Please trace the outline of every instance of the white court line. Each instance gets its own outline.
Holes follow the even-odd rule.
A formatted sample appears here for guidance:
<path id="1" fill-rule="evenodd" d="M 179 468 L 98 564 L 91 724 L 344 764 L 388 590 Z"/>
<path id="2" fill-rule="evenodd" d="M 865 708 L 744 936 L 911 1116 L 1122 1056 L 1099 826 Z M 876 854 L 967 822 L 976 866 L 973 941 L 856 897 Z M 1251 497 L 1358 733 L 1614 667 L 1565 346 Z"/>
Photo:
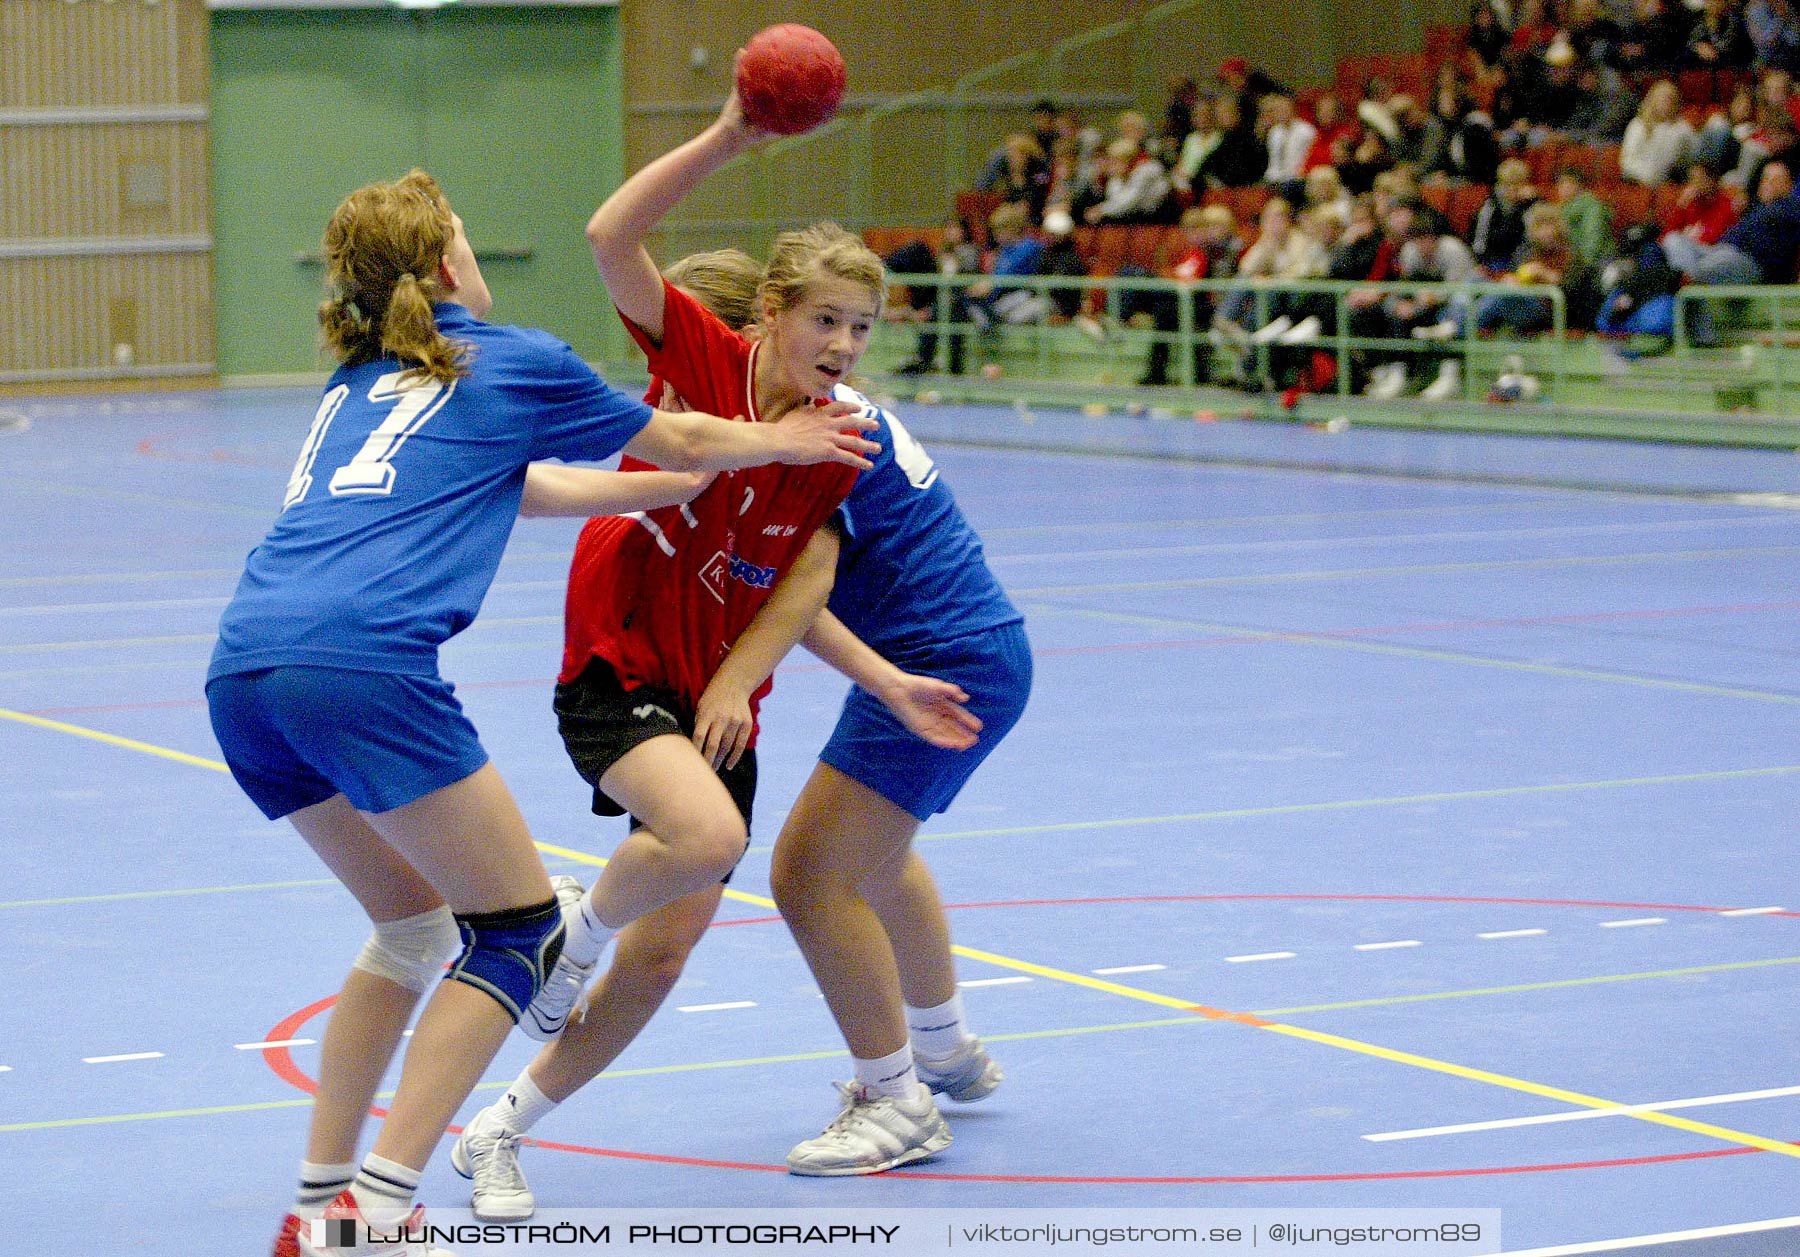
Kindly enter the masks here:
<path id="1" fill-rule="evenodd" d="M 1800 1095 L 1800 1086 L 1706 1096 L 1601 1109 L 1585 1109 L 1483 1122 L 1362 1135 L 1362 1139 L 1373 1142 L 1384 1142 L 1584 1120 L 1649 1112 L 1661 1112 L 1697 1107 Z"/>
<path id="2" fill-rule="evenodd" d="M 1245 963 L 1295 958 L 1297 953 L 1285 951 L 1227 956 L 1225 957 L 1227 963 Z"/>
<path id="3" fill-rule="evenodd" d="M 1770 907 L 1748 908 L 1722 911 L 1719 915 L 1727 917 L 1738 917 L 1775 914 L 1785 912 L 1785 908 L 1777 906 Z"/>
<path id="4" fill-rule="evenodd" d="M 0 1073 L 8 1072 L 12 1072 L 13 1067 L 10 1066 L 0 1065 Z"/>
<path id="5" fill-rule="evenodd" d="M 309 1038 L 294 1038 L 287 1039 L 235 1044 L 236 1050 L 245 1051 L 300 1046 L 309 1046 L 315 1044 L 316 1040 Z"/>
<path id="6" fill-rule="evenodd" d="M 742 1009 L 758 1006 L 754 1001 L 736 1001 L 730 1002 L 685 1006 L 678 1006 L 678 1012 L 689 1013 Z"/>
<path id="7" fill-rule="evenodd" d="M 1526 1250 L 1510 1250 L 1499 1257 L 1577 1257 L 1581 1254 L 1608 1252 L 1653 1245 L 1660 1245 L 1758 1232 L 1800 1227 L 1800 1216 L 1724 1226 Z"/>
<path id="8" fill-rule="evenodd" d="M 1477 936 L 1485 940 L 1493 940 L 1545 935 L 1549 931 L 1539 928 L 1529 928 L 1504 931 L 1482 933 Z"/>
<path id="9" fill-rule="evenodd" d="M 1166 970 L 1166 966 L 1162 964 L 1143 964 L 1136 965 L 1102 968 L 1091 970 L 1093 974 L 1102 976 L 1146 972 Z"/>
<path id="10" fill-rule="evenodd" d="M 1666 924 L 1668 919 L 1659 917 L 1649 917 L 1601 922 L 1599 927 L 1612 929 L 1617 928 L 1628 928 Z"/>
<path id="11" fill-rule="evenodd" d="M 1372 951 L 1423 946 L 1422 942 L 1418 940 L 1396 940 L 1386 942 L 1368 943 L 1354 945 L 1354 949 L 1360 951 Z"/>
<path id="12" fill-rule="evenodd" d="M 1015 976 L 997 978 L 963 981 L 957 983 L 958 987 L 969 988 L 1026 983 L 1031 982 L 1032 978 L 1024 976 Z"/>
<path id="13" fill-rule="evenodd" d="M 138 1053 L 113 1055 L 82 1058 L 83 1063 L 90 1064 L 97 1064 L 160 1058 L 165 1054 L 161 1052 L 144 1052 Z"/>

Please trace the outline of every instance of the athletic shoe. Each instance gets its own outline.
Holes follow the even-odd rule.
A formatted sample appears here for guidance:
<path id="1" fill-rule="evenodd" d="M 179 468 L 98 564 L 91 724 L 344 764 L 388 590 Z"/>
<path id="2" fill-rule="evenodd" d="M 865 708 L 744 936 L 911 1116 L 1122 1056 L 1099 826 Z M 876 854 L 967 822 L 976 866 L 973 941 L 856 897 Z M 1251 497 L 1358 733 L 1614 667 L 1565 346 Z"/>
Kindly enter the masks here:
<path id="1" fill-rule="evenodd" d="M 1276 317 L 1252 334 L 1251 341 L 1255 344 L 1266 344 L 1274 342 L 1294 326 L 1292 318 L 1286 315 Z"/>
<path id="2" fill-rule="evenodd" d="M 1457 325 L 1453 320 L 1445 319 L 1432 324 L 1412 328 L 1411 335 L 1414 339 L 1436 341 L 1449 340 L 1456 336 L 1458 329 Z"/>
<path id="3" fill-rule="evenodd" d="M 530 1218 L 535 1211 L 535 1199 L 520 1169 L 518 1151 L 521 1136 L 510 1132 L 494 1116 L 494 1107 L 481 1111 L 465 1128 L 451 1150 L 451 1164 L 458 1174 L 473 1180 L 472 1206 L 475 1216 L 482 1221 L 497 1222 L 521 1221 Z"/>
<path id="4" fill-rule="evenodd" d="M 840 1176 L 873 1174 L 928 1157 L 948 1146 L 953 1137 L 927 1091 L 921 1094 L 922 1108 L 918 1111 L 856 1083 L 838 1083 L 838 1088 L 846 1106 L 820 1136 L 797 1145 L 789 1154 L 787 1163 L 790 1173 L 803 1176 Z"/>
<path id="5" fill-rule="evenodd" d="M 1373 367 L 1364 395 L 1370 398 L 1384 400 L 1397 398 L 1405 391 L 1407 384 L 1407 369 L 1403 363 L 1390 363 Z"/>
<path id="6" fill-rule="evenodd" d="M 1323 329 L 1322 321 L 1316 316 L 1308 316 L 1279 336 L 1278 343 L 1285 346 L 1296 346 L 1310 344 L 1320 339 Z"/>
<path id="7" fill-rule="evenodd" d="M 1433 401 L 1449 400 L 1458 396 L 1463 391 L 1459 364 L 1453 359 L 1442 363 L 1437 377 L 1419 393 L 1421 399 Z"/>
<path id="8" fill-rule="evenodd" d="M 577 999 L 597 968 L 597 959 L 584 965 L 577 963 L 564 954 L 560 956 L 542 989 L 528 1006 L 518 1025 L 528 1037 L 540 1041 L 550 1041 L 562 1033 Z M 568 875 L 557 875 L 550 879 L 563 913 L 566 928 L 579 928 L 579 905 L 584 892 L 578 880 Z"/>
<path id="9" fill-rule="evenodd" d="M 417 1207 L 402 1221 L 382 1230 L 382 1239 L 374 1241 L 351 1191 L 346 1188 L 316 1221 L 298 1229 L 297 1240 L 300 1257 L 455 1257 L 449 1250 L 434 1247 L 421 1239 L 405 1238 L 422 1233 L 425 1219 L 423 1207 Z M 351 1244 L 312 1243 L 316 1237 L 322 1241 L 344 1237 L 333 1234 L 340 1227 L 349 1227 Z"/>
<path id="10" fill-rule="evenodd" d="M 299 1234 L 307 1225 L 296 1215 L 290 1212 L 284 1218 L 273 1245 L 272 1257 L 300 1257 Z"/>
<path id="11" fill-rule="evenodd" d="M 981 1100 L 993 1092 L 1005 1078 L 1004 1071 L 991 1057 L 979 1039 L 971 1036 L 955 1051 L 945 1058 L 931 1058 L 914 1051 L 914 1062 L 917 1075 L 931 1092 L 961 1103 L 970 1103 Z"/>

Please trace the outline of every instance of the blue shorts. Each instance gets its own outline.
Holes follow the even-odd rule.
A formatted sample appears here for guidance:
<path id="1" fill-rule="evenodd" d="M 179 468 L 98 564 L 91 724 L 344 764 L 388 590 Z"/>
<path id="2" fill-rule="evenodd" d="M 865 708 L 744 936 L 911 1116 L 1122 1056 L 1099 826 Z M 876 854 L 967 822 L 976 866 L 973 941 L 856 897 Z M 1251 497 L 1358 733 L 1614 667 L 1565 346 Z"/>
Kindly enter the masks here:
<path id="1" fill-rule="evenodd" d="M 1032 676 L 1032 656 L 1023 625 L 1016 622 L 936 645 L 925 657 L 906 660 L 902 665 L 907 671 L 953 681 L 970 695 L 969 707 L 984 723 L 976 746 L 961 752 L 932 746 L 907 730 L 882 703 L 860 687 L 853 687 L 834 731 L 819 760 L 880 794 L 921 821 L 947 809 L 969 777 L 1020 718 L 1028 699 Z"/>
<path id="2" fill-rule="evenodd" d="M 449 683 L 436 676 L 394 675 L 316 666 L 284 666 L 213 678 L 206 688 L 213 728 L 234 778 L 266 816 L 274 820 L 342 793 L 359 811 L 385 812 L 466 778 L 489 760 Z"/>

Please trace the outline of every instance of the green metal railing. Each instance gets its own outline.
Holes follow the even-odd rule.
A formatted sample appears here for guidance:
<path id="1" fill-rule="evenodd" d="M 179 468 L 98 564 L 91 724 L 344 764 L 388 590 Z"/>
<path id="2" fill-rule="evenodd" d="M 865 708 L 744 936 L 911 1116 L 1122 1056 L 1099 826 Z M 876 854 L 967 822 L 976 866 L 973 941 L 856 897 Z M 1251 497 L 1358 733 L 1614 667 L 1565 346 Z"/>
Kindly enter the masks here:
<path id="1" fill-rule="evenodd" d="M 1800 287 L 1786 286 L 1698 285 L 1688 285 L 1675 293 L 1674 360 L 1710 371 L 1722 385 L 1740 390 L 1745 407 L 1754 407 L 1758 391 L 1769 388 L 1782 392 L 1797 384 L 1793 350 L 1800 349 Z"/>
<path id="2" fill-rule="evenodd" d="M 1045 379 L 1058 377 L 1057 360 L 1068 356 L 1071 342 L 1057 325 L 1055 295 L 1067 294 L 1085 310 L 1105 314 L 1105 341 L 1093 350 L 1107 367 L 1117 368 L 1125 351 L 1141 351 L 1158 342 L 1169 344 L 1175 384 L 1194 387 L 1194 348 L 1212 345 L 1212 327 L 1196 325 L 1192 294 L 1208 294 L 1215 309 L 1230 292 L 1250 294 L 1249 329 L 1268 324 L 1277 297 L 1330 297 L 1333 307 L 1332 329 L 1307 346 L 1333 354 L 1337 368 L 1332 388 L 1340 395 L 1350 394 L 1355 354 L 1373 361 L 1404 361 L 1417 355 L 1459 359 L 1464 398 L 1481 396 L 1486 371 L 1512 353 L 1529 353 L 1549 401 L 1563 389 L 1568 353 L 1566 300 L 1557 287 L 1488 282 L 1449 284 L 1418 282 L 1171 280 L 1156 278 L 1018 277 L 894 275 L 894 284 L 935 291 L 931 319 L 908 325 L 938 335 L 940 354 L 950 337 L 972 338 L 977 347 L 1003 353 L 1011 367 L 1029 363 Z M 1351 335 L 1353 294 L 1369 294 L 1373 299 L 1426 295 L 1464 311 L 1457 335 L 1445 341 Z M 955 291 L 991 283 L 996 290 L 1020 289 L 1037 295 L 1041 309 L 1029 322 L 1001 322 L 984 332 L 971 320 L 952 318 Z M 1476 334 L 1474 314 L 1476 303 L 1485 296 L 1530 297 L 1549 303 L 1551 326 L 1544 334 L 1527 339 Z M 1127 294 L 1172 294 L 1176 313 L 1176 330 L 1162 332 L 1131 326 L 1121 315 Z M 1286 347 L 1258 343 L 1246 349 L 1258 378 L 1268 373 L 1272 356 Z M 1023 355 L 1007 339 L 1031 338 Z"/>

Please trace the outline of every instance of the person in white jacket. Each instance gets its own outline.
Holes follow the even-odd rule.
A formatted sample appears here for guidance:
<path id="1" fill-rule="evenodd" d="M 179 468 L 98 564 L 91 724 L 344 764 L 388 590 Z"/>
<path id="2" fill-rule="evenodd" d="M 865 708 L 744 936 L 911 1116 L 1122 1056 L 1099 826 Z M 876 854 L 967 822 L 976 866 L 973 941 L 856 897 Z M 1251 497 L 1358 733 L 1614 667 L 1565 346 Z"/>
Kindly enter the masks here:
<path id="1" fill-rule="evenodd" d="M 1660 79 L 1649 87 L 1638 112 L 1626 127 L 1621 148 L 1620 165 L 1622 176 L 1633 182 L 1652 188 L 1665 183 L 1687 160 L 1695 140 L 1695 128 L 1682 116 L 1680 95 L 1675 83 Z"/>

